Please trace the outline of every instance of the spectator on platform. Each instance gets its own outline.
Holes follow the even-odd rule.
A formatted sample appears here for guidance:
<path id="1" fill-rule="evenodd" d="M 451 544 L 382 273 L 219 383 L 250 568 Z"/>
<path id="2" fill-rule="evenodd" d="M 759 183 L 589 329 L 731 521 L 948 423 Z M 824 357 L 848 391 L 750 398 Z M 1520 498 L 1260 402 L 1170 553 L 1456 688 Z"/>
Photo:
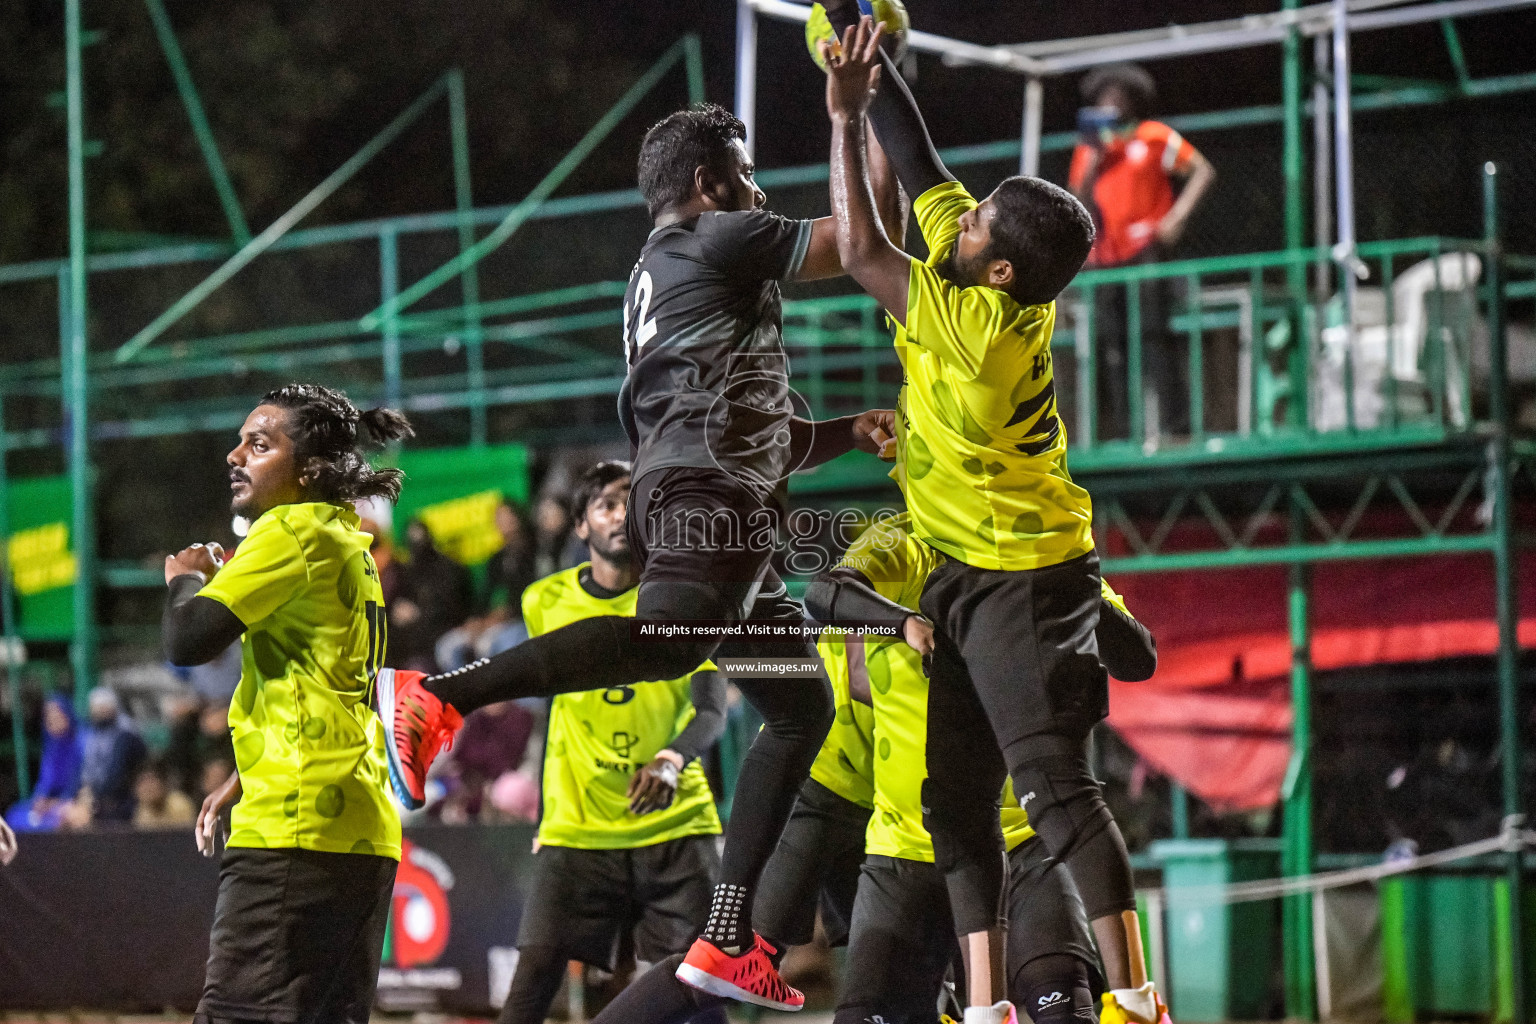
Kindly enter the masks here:
<path id="1" fill-rule="evenodd" d="M 61 826 L 63 813 L 78 792 L 80 785 L 84 745 L 69 699 L 64 694 L 50 694 L 44 703 L 42 751 L 39 775 L 31 796 L 10 808 L 5 817 L 13 828 L 23 831 L 53 831 Z"/>
<path id="2" fill-rule="evenodd" d="M 1167 260 L 1182 237 L 1189 219 L 1216 178 L 1210 162 L 1168 125 L 1148 118 L 1157 96 L 1151 74 L 1134 64 L 1118 64 L 1095 69 L 1082 80 L 1081 95 L 1088 106 L 1079 112 L 1079 141 L 1072 158 L 1068 185 L 1094 216 L 1096 237 L 1086 268 L 1100 270 Z M 1144 394 L 1155 396 L 1156 414 L 1148 407 L 1146 437 L 1128 438 L 1136 443 L 1189 433 L 1188 363 L 1167 324 L 1180 294 L 1168 279 L 1153 279 L 1139 285 Z M 1126 439 L 1129 427 L 1127 287 L 1114 286 L 1095 289 L 1100 439 Z"/>
<path id="3" fill-rule="evenodd" d="M 497 655 L 528 638 L 519 614 L 522 591 L 536 579 L 534 541 L 524 513 L 510 501 L 504 500 L 496 509 L 496 524 L 504 545 L 487 563 L 485 589 L 476 613 L 460 626 L 443 635 L 436 645 L 436 660 L 441 671 L 452 671 L 478 659 Z"/>
<path id="4" fill-rule="evenodd" d="M 134 827 L 138 829 L 180 828 L 194 823 L 195 809 L 189 795 L 171 787 L 165 766 L 153 760 L 141 767 L 135 782 L 134 792 L 136 803 L 132 820 Z"/>
<path id="5" fill-rule="evenodd" d="M 465 621 L 471 609 L 472 585 L 468 571 L 438 550 L 426 525 L 414 518 L 407 527 L 410 560 L 400 566 L 397 588 L 392 601 L 386 600 L 389 626 L 386 664 L 391 667 L 431 672 L 438 671 L 434 649 L 441 636 Z"/>
<path id="6" fill-rule="evenodd" d="M 134 806 L 134 781 L 147 753 L 145 745 L 122 708 L 116 692 L 106 687 L 98 687 L 91 691 L 89 701 L 90 725 L 86 730 L 81 778 L 83 794 L 90 809 L 86 819 L 93 823 L 124 823 L 131 820 Z"/>

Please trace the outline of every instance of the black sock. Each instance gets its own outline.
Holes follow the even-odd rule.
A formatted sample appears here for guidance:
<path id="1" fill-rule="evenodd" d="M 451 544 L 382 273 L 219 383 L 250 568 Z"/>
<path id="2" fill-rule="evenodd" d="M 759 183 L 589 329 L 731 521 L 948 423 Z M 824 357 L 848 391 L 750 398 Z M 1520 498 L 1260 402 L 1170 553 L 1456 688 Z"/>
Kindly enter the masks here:
<path id="1" fill-rule="evenodd" d="M 739 955 L 754 944 L 753 933 L 750 924 L 750 911 L 749 890 L 745 886 L 722 882 L 715 886 L 709 918 L 702 933 L 703 937 L 731 955 Z"/>
<path id="2" fill-rule="evenodd" d="M 675 978 L 675 973 L 683 958 L 679 953 L 660 961 L 633 982 L 593 1019 L 592 1024 L 682 1024 L 689 1021 L 697 1021 L 701 1024 L 723 1023 L 723 1016 L 712 1018 L 708 1014 L 715 1010 L 723 1015 L 725 1000 L 694 989 Z"/>

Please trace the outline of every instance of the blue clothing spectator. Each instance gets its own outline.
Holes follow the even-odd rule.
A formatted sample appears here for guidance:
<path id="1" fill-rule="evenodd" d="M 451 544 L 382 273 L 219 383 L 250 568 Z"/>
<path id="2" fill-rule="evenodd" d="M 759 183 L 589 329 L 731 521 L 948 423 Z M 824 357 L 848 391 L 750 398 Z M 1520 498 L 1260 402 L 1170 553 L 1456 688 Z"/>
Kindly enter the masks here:
<path id="1" fill-rule="evenodd" d="M 90 694 L 91 725 L 86 733 L 81 783 L 92 795 L 92 822 L 131 822 L 135 806 L 134 786 L 138 771 L 147 757 L 147 748 L 122 710 L 116 694 L 107 687 L 97 687 Z"/>
<path id="2" fill-rule="evenodd" d="M 43 746 L 38 781 L 29 798 L 14 805 L 6 814 L 6 821 L 17 831 L 51 831 L 58 828 L 63 811 L 75 797 L 81 785 L 83 742 L 69 700 L 64 695 L 52 694 L 45 701 L 43 713 Z"/>

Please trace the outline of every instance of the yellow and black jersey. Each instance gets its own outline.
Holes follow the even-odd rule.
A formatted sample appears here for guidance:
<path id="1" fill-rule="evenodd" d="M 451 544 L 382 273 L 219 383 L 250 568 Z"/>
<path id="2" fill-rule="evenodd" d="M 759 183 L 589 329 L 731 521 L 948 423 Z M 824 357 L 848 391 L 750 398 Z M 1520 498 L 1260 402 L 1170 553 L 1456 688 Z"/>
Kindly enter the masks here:
<path id="1" fill-rule="evenodd" d="M 677 792 L 670 807 L 638 816 L 630 812 L 627 791 L 632 776 L 672 742 L 694 716 L 689 677 L 564 694 L 551 701 L 543 776 L 543 814 L 538 837 L 542 845 L 591 849 L 624 849 L 647 846 L 687 836 L 720 833 L 721 827 L 711 791 L 699 761 L 690 761 L 680 774 Z M 633 616 L 639 591 L 635 587 L 609 598 L 591 594 L 581 582 L 582 565 L 541 579 L 528 587 L 522 597 L 523 618 L 530 636 L 537 636 L 585 618 L 613 615 Z M 707 661 L 700 669 L 714 669 Z"/>
<path id="2" fill-rule="evenodd" d="M 943 277 L 937 268 L 949 256 L 960 231 L 958 218 L 978 205 L 958 182 L 948 182 L 927 191 L 914 202 L 915 216 L 932 255 L 927 262 L 911 262 L 906 324 L 896 332 L 896 347 L 905 371 L 897 424 L 898 464 L 894 474 L 904 493 L 915 534 L 929 546 L 977 568 L 1015 570 L 1051 566 L 1083 554 L 1093 548 L 1091 498 L 1067 473 L 1067 432 L 1057 410 L 1050 343 L 1055 319 L 1055 302 L 1023 307 L 1002 291 L 983 286 L 961 287 Z"/>
<path id="3" fill-rule="evenodd" d="M 352 509 L 324 502 L 281 505 L 260 516 L 228 562 L 198 594 L 222 603 L 247 627 L 242 637 L 242 675 L 228 714 L 243 795 L 233 809 L 231 847 L 293 848 L 400 858 L 401 824 L 389 796 L 383 726 L 370 702 L 372 679 L 382 659 L 386 637 L 379 573 L 369 553 L 372 537 L 359 531 L 359 518 Z"/>

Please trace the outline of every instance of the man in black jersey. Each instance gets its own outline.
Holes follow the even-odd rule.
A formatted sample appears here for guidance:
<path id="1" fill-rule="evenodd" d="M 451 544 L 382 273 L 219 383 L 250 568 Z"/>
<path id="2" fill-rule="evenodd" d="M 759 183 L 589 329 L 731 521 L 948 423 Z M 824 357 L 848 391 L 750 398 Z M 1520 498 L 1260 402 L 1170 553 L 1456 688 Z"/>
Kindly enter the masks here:
<path id="1" fill-rule="evenodd" d="M 764 211 L 741 121 L 709 105 L 674 113 L 650 129 L 641 147 L 639 184 L 655 226 L 634 269 L 625 300 L 625 341 L 630 371 L 620 398 L 620 416 L 636 449 L 628 531 L 642 571 L 636 620 L 803 621 L 803 613 L 770 565 L 774 532 L 785 509 L 786 475 L 858 448 L 875 454 L 890 442 L 894 413 L 879 410 L 816 424 L 794 415 L 781 336 L 781 281 L 825 278 L 842 273 L 831 218 L 795 222 Z M 388 744 L 392 781 L 407 808 L 421 805 L 427 768 L 471 710 L 500 700 L 682 677 L 710 657 L 815 657 L 809 643 L 676 638 L 661 642 L 634 636 L 627 617 L 587 618 L 457 672 L 429 677 L 403 671 L 380 674 L 380 709 L 393 740 Z M 799 1009 L 804 998 L 784 984 L 750 924 L 754 888 L 830 723 L 833 708 L 827 681 L 817 678 L 738 679 L 739 688 L 766 722 L 743 762 L 709 920 L 678 976 L 713 993 L 782 1009 Z M 887 231 L 900 238 L 898 189 L 881 156 L 873 153 L 875 187 Z"/>

